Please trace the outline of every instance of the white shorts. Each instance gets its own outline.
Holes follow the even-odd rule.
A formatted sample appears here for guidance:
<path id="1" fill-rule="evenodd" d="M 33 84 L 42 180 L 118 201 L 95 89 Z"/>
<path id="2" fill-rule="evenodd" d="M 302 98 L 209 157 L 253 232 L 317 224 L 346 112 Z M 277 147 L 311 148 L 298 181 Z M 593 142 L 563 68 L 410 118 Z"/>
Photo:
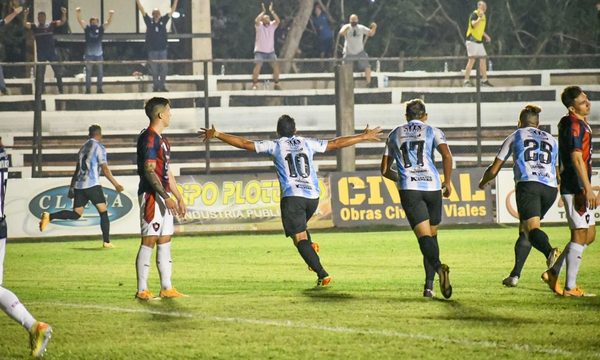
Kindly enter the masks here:
<path id="1" fill-rule="evenodd" d="M 487 54 L 484 46 L 483 43 L 479 43 L 472 41 L 468 41 L 467 39 L 466 43 L 467 53 L 469 57 L 483 57 L 487 56 Z"/>
<path id="2" fill-rule="evenodd" d="M 164 200 L 160 196 L 153 193 L 143 193 L 138 198 L 140 209 L 140 216 L 141 236 L 169 236 L 174 234 L 174 218 L 172 213 L 168 210 L 164 204 Z"/>
<path id="3" fill-rule="evenodd" d="M 595 226 L 595 220 L 594 215 L 586 206 L 585 196 L 581 193 L 576 195 L 572 194 L 565 194 L 561 195 L 565 207 L 565 211 L 568 221 L 570 229 L 586 229 L 591 226 Z"/>

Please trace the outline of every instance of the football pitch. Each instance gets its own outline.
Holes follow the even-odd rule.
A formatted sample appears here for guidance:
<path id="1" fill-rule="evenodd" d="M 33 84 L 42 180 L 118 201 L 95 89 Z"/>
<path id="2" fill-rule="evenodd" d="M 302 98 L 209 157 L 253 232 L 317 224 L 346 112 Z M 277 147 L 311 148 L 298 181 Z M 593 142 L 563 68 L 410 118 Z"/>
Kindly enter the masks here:
<path id="1" fill-rule="evenodd" d="M 173 243 L 174 286 L 190 298 L 139 302 L 133 299 L 136 288 L 135 260 L 139 243 L 137 238 L 115 239 L 116 250 L 102 250 L 100 240 L 23 243 L 16 241 L 7 243 L 4 286 L 12 290 L 38 319 L 49 323 L 55 328 L 45 359 L 122 359 L 143 358 L 166 359 L 384 359 L 417 358 L 446 359 L 513 358 L 517 359 L 580 358 L 600 358 L 600 298 L 564 298 L 553 295 L 539 277 L 545 266 L 543 256 L 533 248 L 517 288 L 505 288 L 500 283 L 512 268 L 517 229 L 495 227 L 480 229 L 441 229 L 439 236 L 442 261 L 449 264 L 454 292 L 451 300 L 442 300 L 436 281 L 436 299 L 422 298 L 423 275 L 422 260 L 416 239 L 410 231 L 360 232 L 313 232 L 313 241 L 320 243 L 322 263 L 333 277 L 333 286 L 315 290 L 316 276 L 307 269 L 290 240 L 279 234 L 244 234 L 220 236 L 177 236 Z M 28 334 L 4 314 L 0 314 L 0 359 L 28 359 Z M 594 244 L 585 251 L 578 282 L 589 292 L 600 293 L 600 244 Z M 552 244 L 562 249 L 568 240 L 568 228 L 563 226 L 546 228 Z M 159 289 L 158 275 L 153 261 L 149 281 L 151 291 L 157 294 Z"/>

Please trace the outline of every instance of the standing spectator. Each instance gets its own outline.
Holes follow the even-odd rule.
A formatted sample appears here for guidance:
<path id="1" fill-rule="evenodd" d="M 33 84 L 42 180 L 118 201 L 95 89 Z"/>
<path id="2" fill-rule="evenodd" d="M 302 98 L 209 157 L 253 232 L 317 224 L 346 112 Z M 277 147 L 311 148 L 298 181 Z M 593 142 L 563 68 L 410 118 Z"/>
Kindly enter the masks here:
<path id="1" fill-rule="evenodd" d="M 84 57 L 84 60 L 89 61 L 104 61 L 103 56 L 102 39 L 106 28 L 111 24 L 115 10 L 110 10 L 108 20 L 102 25 L 100 25 L 99 17 L 91 17 L 88 25 L 85 20 L 81 20 L 81 7 L 76 8 L 77 21 L 84 30 L 86 45 Z M 86 91 L 85 89 L 86 94 L 91 94 L 91 80 L 93 65 L 91 64 L 85 64 L 86 74 Z M 97 93 L 103 93 L 102 85 L 103 75 L 103 64 L 96 64 L 97 68 Z"/>
<path id="2" fill-rule="evenodd" d="M 9 23 L 19 14 L 23 11 L 23 7 L 18 7 L 13 10 L 13 12 L 8 15 L 4 19 L 0 18 L 0 27 L 1 27 Z M 6 87 L 2 66 L 0 66 L 0 94 L 3 95 L 8 95 L 8 91 Z"/>
<path id="3" fill-rule="evenodd" d="M 364 49 L 364 36 L 371 37 L 375 35 L 377 29 L 377 25 L 375 22 L 371 23 L 369 28 L 358 23 L 359 20 L 357 14 L 352 14 L 349 18 L 349 24 L 345 24 L 339 31 L 339 35 L 345 37 L 345 42 L 343 50 L 343 58 L 353 62 L 360 71 L 364 71 L 367 84 L 367 86 L 371 87 L 371 68 L 368 59 L 368 55 Z"/>
<path id="4" fill-rule="evenodd" d="M 143 17 L 146 27 L 146 48 L 148 52 L 148 60 L 150 60 L 150 67 L 153 77 L 153 91 L 168 91 L 165 86 L 167 71 L 167 63 L 154 63 L 153 60 L 167 60 L 167 31 L 166 26 L 172 14 L 177 9 L 178 0 L 174 0 L 169 13 L 162 16 L 158 8 L 152 9 L 152 18 L 145 11 L 140 0 L 136 0 L 137 6 Z"/>
<path id="5" fill-rule="evenodd" d="M 258 87 L 258 79 L 263 62 L 268 60 L 273 70 L 274 89 L 280 90 L 279 81 L 279 65 L 276 61 L 277 57 L 275 53 L 275 32 L 281 21 L 277 14 L 275 13 L 272 2 L 268 8 L 273 17 L 273 22 L 268 14 L 267 16 L 265 7 L 263 2 L 261 12 L 255 19 L 255 28 L 256 32 L 254 53 L 255 65 L 253 71 L 252 79 L 253 83 L 252 88 L 255 91 Z"/>
<path id="6" fill-rule="evenodd" d="M 480 0 L 477 4 L 477 9 L 470 15 L 468 23 L 466 46 L 469 59 L 465 68 L 464 82 L 463 86 L 468 87 L 473 85 L 469 80 L 471 71 L 476 60 L 479 59 L 479 64 L 482 80 L 481 84 L 485 86 L 494 86 L 488 81 L 487 74 L 487 67 L 486 62 L 487 54 L 483 42 L 483 38 L 487 42 L 491 42 L 491 38 L 485 31 L 487 22 L 485 14 L 487 7 L 486 3 Z"/>
<path id="7" fill-rule="evenodd" d="M 38 12 L 38 24 L 31 23 L 27 21 L 23 22 L 26 29 L 31 29 L 34 35 L 38 62 L 45 61 L 55 62 L 59 61 L 55 47 L 54 30 L 66 24 L 67 16 L 67 9 L 61 6 L 61 19 L 46 23 L 46 12 Z M 63 94 L 62 69 L 60 65 L 53 64 L 51 65 L 56 77 L 57 85 L 59 93 Z M 39 65 L 36 70 L 36 78 L 42 79 L 42 85 L 43 83 L 46 69 L 46 65 Z M 29 8 L 24 10 L 25 19 L 28 19 Z M 42 86 L 42 93 L 44 90 L 44 86 Z"/>
<path id="8" fill-rule="evenodd" d="M 442 294 L 446 299 L 452 296 L 452 288 L 449 278 L 449 267 L 441 262 L 438 241 L 438 229 L 442 216 L 442 196 L 449 197 L 451 193 L 452 156 L 444 134 L 441 130 L 426 124 L 428 117 L 424 102 L 420 99 L 413 99 L 406 103 L 406 124 L 396 127 L 388 136 L 381 164 L 381 175 L 397 183 L 402 206 L 406 211 L 406 216 L 413 231 L 417 238 L 422 255 L 425 272 L 425 283 L 423 296 L 429 298 L 434 296 L 433 285 L 435 274 L 438 274 Z M 442 157 L 444 179 L 442 183 L 434 159 L 434 149 L 438 150 Z M 392 168 L 394 161 L 397 166 L 397 171 Z"/>
<path id="9" fill-rule="evenodd" d="M 333 43 L 333 32 L 330 25 L 330 19 L 328 15 L 322 9 L 320 4 L 316 4 L 314 8 L 314 16 L 311 17 L 311 21 L 316 31 L 318 37 L 317 48 L 318 53 L 321 58 L 328 57 L 332 57 Z"/>

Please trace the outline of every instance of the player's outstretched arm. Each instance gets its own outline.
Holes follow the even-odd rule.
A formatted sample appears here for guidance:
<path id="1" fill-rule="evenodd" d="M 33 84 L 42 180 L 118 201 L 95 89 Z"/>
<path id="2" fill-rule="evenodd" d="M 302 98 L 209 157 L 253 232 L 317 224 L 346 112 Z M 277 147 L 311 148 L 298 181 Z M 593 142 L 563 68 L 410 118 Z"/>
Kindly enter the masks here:
<path id="1" fill-rule="evenodd" d="M 444 177 L 444 180 L 442 184 L 442 193 L 444 197 L 450 197 L 452 190 L 451 180 L 452 172 L 452 155 L 449 148 L 447 144 L 443 143 L 438 145 L 437 149 L 442 156 L 442 161 Z"/>
<path id="2" fill-rule="evenodd" d="M 380 136 L 382 132 L 382 128 L 378 127 L 371 129 L 367 126 L 362 133 L 354 135 L 338 137 L 328 141 L 326 151 L 330 151 L 354 145 L 361 142 L 370 141 L 380 141 Z"/>
<path id="3" fill-rule="evenodd" d="M 495 158 L 494 162 L 487 167 L 482 177 L 479 182 L 479 188 L 483 190 L 486 185 L 496 177 L 504 163 L 505 162 L 498 158 Z"/>
<path id="4" fill-rule="evenodd" d="M 256 151 L 254 141 L 252 141 L 242 137 L 220 132 L 215 129 L 214 124 L 210 129 L 202 128 L 198 133 L 203 140 L 203 141 L 207 141 L 213 138 L 216 138 L 228 144 L 238 148 L 243 149 L 250 151 Z"/>
<path id="5" fill-rule="evenodd" d="M 111 183 L 114 187 L 117 192 L 122 192 L 125 188 L 120 184 L 118 182 L 114 177 L 107 163 L 103 163 L 101 166 L 104 175 Z"/>
<path id="6" fill-rule="evenodd" d="M 395 182 L 399 180 L 398 172 L 392 169 L 393 159 L 393 158 L 387 155 L 383 155 L 380 170 L 382 175 L 386 178 Z"/>

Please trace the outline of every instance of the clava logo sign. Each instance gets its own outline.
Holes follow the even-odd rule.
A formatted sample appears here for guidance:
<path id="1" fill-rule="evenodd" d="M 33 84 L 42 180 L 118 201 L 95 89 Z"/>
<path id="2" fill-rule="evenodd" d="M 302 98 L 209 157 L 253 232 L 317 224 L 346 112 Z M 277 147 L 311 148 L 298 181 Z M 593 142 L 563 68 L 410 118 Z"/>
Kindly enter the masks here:
<path id="1" fill-rule="evenodd" d="M 62 186 L 47 190 L 39 194 L 32 199 L 29 204 L 29 209 L 32 214 L 38 218 L 41 217 L 42 212 L 54 212 L 64 210 L 71 210 L 73 207 L 73 199 L 68 199 L 68 186 Z M 108 209 L 109 220 L 112 222 L 126 216 L 132 209 L 132 202 L 130 198 L 123 193 L 118 193 L 112 189 L 103 188 Z M 76 220 L 54 220 L 51 224 L 66 226 L 78 227 L 83 226 L 92 226 L 100 224 L 100 218 L 94 205 L 88 202 L 80 219 Z"/>

